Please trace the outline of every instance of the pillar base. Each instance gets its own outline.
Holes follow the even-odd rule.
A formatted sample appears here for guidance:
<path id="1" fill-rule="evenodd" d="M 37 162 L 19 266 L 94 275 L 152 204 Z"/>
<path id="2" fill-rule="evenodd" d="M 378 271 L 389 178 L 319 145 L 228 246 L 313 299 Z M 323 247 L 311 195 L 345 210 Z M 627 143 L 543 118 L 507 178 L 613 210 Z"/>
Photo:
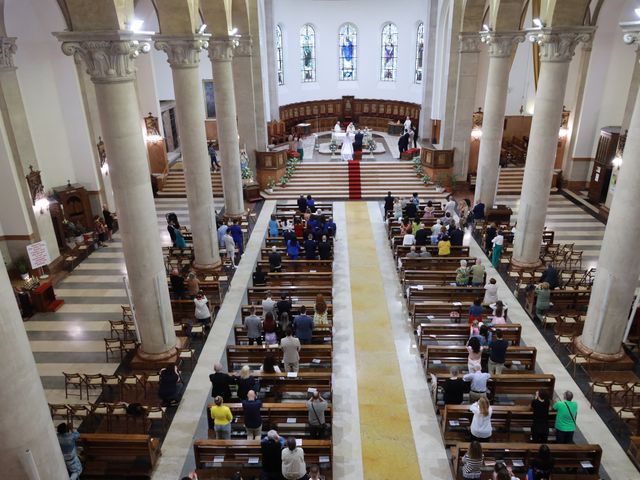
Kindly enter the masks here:
<path id="1" fill-rule="evenodd" d="M 223 215 L 223 219 L 226 221 L 232 220 L 233 221 L 237 219 L 240 220 L 243 218 L 244 214 L 244 212 L 237 214 L 229 214 L 225 212 Z"/>
<path id="2" fill-rule="evenodd" d="M 138 349 L 131 362 L 130 366 L 133 371 L 157 371 L 163 368 L 171 367 L 176 364 L 178 357 L 178 353 L 177 349 L 182 348 L 186 348 L 188 345 L 189 339 L 186 337 L 177 336 L 176 339 L 176 346 L 165 352 L 158 354 L 148 354 Z"/>
<path id="3" fill-rule="evenodd" d="M 222 261 L 220 260 L 213 264 L 199 264 L 194 261 L 192 264 L 192 268 L 198 272 L 203 274 L 214 273 L 219 271 L 222 265 Z"/>
<path id="4" fill-rule="evenodd" d="M 576 349 L 581 353 L 590 356 L 591 361 L 607 363 L 619 362 L 626 358 L 626 354 L 623 349 L 621 344 L 619 352 L 612 354 L 599 353 L 592 349 L 586 346 L 582 341 L 582 335 L 575 339 L 574 344 Z"/>
<path id="5" fill-rule="evenodd" d="M 135 358 L 138 358 L 143 361 L 148 362 L 161 362 L 166 360 L 169 358 L 173 357 L 178 353 L 175 346 L 165 352 L 159 353 L 148 353 L 141 350 L 140 348 L 136 351 Z"/>
<path id="6" fill-rule="evenodd" d="M 514 270 L 534 270 L 538 268 L 542 265 L 542 261 L 538 259 L 537 261 L 533 262 L 524 262 L 515 260 L 512 256 L 511 261 L 511 265 Z"/>

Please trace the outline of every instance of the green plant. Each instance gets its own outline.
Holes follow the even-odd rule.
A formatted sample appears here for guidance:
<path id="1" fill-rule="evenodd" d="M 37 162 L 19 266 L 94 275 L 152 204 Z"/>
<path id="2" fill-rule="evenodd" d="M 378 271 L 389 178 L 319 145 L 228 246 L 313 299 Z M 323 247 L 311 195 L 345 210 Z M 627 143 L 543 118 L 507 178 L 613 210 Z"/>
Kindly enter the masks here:
<path id="1" fill-rule="evenodd" d="M 455 190 L 457 185 L 457 179 L 455 175 L 456 174 L 450 174 L 450 175 L 449 179 L 452 190 Z"/>
<path id="2" fill-rule="evenodd" d="M 20 258 L 16 260 L 14 264 L 16 268 L 21 275 L 28 273 L 28 268 L 27 263 L 25 258 Z"/>
<path id="3" fill-rule="evenodd" d="M 422 179 L 423 184 L 427 185 L 431 183 L 432 183 L 431 178 L 429 175 L 423 175 L 421 181 Z"/>
<path id="4" fill-rule="evenodd" d="M 269 189 L 273 189 L 276 185 L 276 181 L 272 178 L 270 177 L 267 183 L 267 188 Z"/>

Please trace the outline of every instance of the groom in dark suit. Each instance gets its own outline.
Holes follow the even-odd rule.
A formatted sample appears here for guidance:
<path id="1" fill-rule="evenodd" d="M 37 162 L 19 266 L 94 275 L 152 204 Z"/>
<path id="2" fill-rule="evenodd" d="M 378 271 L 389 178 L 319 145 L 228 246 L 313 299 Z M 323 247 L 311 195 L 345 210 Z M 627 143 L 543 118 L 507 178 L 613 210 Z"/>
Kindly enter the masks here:
<path id="1" fill-rule="evenodd" d="M 399 138 L 398 145 L 399 150 L 400 154 L 401 154 L 408 150 L 409 142 L 409 133 L 405 133 Z"/>
<path id="2" fill-rule="evenodd" d="M 363 139 L 364 135 L 361 130 L 357 130 L 359 131 L 355 134 L 354 141 L 354 151 L 362 151 L 363 143 Z"/>

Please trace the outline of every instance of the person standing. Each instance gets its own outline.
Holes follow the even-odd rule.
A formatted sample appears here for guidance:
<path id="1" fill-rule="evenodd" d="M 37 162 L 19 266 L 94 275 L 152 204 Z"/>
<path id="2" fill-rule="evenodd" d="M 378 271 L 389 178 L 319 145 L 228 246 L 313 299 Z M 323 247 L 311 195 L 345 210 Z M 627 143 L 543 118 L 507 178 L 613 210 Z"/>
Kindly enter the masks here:
<path id="1" fill-rule="evenodd" d="M 493 266 L 497 269 L 499 267 L 503 246 L 504 238 L 501 230 L 498 230 L 496 236 L 492 240 L 492 262 Z"/>
<path id="2" fill-rule="evenodd" d="M 212 391 L 211 396 L 214 397 L 221 396 L 225 402 L 229 402 L 231 399 L 231 393 L 230 386 L 235 383 L 232 377 L 227 373 L 223 372 L 223 366 L 219 363 L 214 364 L 214 373 L 209 375 L 209 379 L 212 385 Z"/>
<path id="3" fill-rule="evenodd" d="M 485 272 L 485 268 L 483 264 L 482 266 L 481 260 L 477 257 L 475 264 L 470 268 L 471 280 L 472 286 L 481 286 L 484 280 Z"/>
<path id="4" fill-rule="evenodd" d="M 221 439 L 228 440 L 231 436 L 231 422 L 234 418 L 228 406 L 223 405 L 224 402 L 222 396 L 217 396 L 214 400 L 214 404 L 210 409 L 210 416 L 214 423 L 214 428 L 216 439 Z"/>
<path id="5" fill-rule="evenodd" d="M 384 199 L 384 204 L 385 218 L 387 218 L 389 212 L 393 212 L 394 208 L 394 204 L 395 198 L 392 196 L 391 191 L 388 191 L 387 195 Z"/>
<path id="6" fill-rule="evenodd" d="M 551 262 L 548 262 L 540 280 L 542 282 L 546 282 L 549 284 L 549 288 L 552 290 L 559 286 L 559 273 L 557 268 L 555 268 Z"/>
<path id="7" fill-rule="evenodd" d="M 109 210 L 107 205 L 105 204 L 102 211 L 103 216 L 107 229 L 108 240 L 112 240 L 112 236 L 114 229 L 115 223 L 113 215 Z"/>
<path id="8" fill-rule="evenodd" d="M 402 153 L 406 152 L 408 150 L 409 140 L 409 133 L 405 133 L 399 138 L 398 143 L 398 147 L 400 155 L 399 159 L 400 158 L 401 158 Z"/>
<path id="9" fill-rule="evenodd" d="M 361 152 L 363 147 L 363 141 L 364 135 L 361 130 L 358 130 L 356 134 L 354 136 L 354 152 Z"/>
<path id="10" fill-rule="evenodd" d="M 300 308 L 300 314 L 295 317 L 293 323 L 293 328 L 295 332 L 296 336 L 299 340 L 301 344 L 310 344 L 312 339 L 313 333 L 314 324 L 312 318 L 306 314 L 306 306 L 302 305 Z"/>
<path id="11" fill-rule="evenodd" d="M 210 141 L 209 143 L 208 141 L 208 153 L 210 157 L 211 166 L 211 170 L 216 171 L 220 170 L 220 165 L 217 159 L 216 151 L 214 146 L 214 142 Z"/>
<path id="12" fill-rule="evenodd" d="M 535 291 L 536 295 L 536 300 L 535 313 L 539 320 L 542 320 L 544 316 L 550 307 L 550 285 L 546 282 L 542 282 L 537 286 Z"/>
<path id="13" fill-rule="evenodd" d="M 224 222 L 218 227 L 217 231 L 218 241 L 219 245 L 221 248 L 225 246 L 225 235 L 228 229 L 228 225 Z"/>
<path id="14" fill-rule="evenodd" d="M 270 269 L 271 272 L 280 272 L 282 269 L 282 259 L 281 255 L 278 251 L 276 246 L 272 246 L 271 251 L 268 257 Z"/>
<path id="15" fill-rule="evenodd" d="M 404 122 L 404 131 L 405 133 L 409 133 L 411 131 L 411 127 L 412 123 L 410 118 L 411 117 L 407 116 Z"/>
<path id="16" fill-rule="evenodd" d="M 236 245 L 231 233 L 230 229 L 227 229 L 224 236 L 224 245 L 227 259 L 231 264 L 233 269 L 237 268 L 235 261 L 235 257 Z"/>
<path id="17" fill-rule="evenodd" d="M 470 395 L 469 393 L 470 402 L 474 402 L 478 400 L 482 397 L 486 397 L 487 383 L 488 379 L 492 376 L 490 374 L 481 372 L 481 368 L 477 365 L 475 365 L 471 373 L 469 373 L 463 376 L 463 380 L 471 382 L 470 387 Z"/>
<path id="18" fill-rule="evenodd" d="M 289 437 L 286 442 L 286 446 L 282 451 L 281 455 L 282 463 L 282 475 L 287 480 L 302 480 L 306 478 L 306 466 L 304 456 L 304 450 L 297 446 L 296 438 Z"/>
<path id="19" fill-rule="evenodd" d="M 296 150 L 299 155 L 300 161 L 302 161 L 304 157 L 304 151 L 303 144 L 302 140 L 300 136 L 297 136 L 294 140 L 294 145 Z"/>
<path id="20" fill-rule="evenodd" d="M 413 138 L 414 148 L 419 148 L 417 147 L 418 139 L 418 131 L 417 127 L 412 127 L 411 129 L 413 133 Z"/>
<path id="21" fill-rule="evenodd" d="M 495 278 L 490 278 L 484 288 L 485 292 L 484 298 L 482 303 L 485 305 L 490 305 L 496 303 L 498 300 L 498 287 L 497 282 Z"/>
<path id="22" fill-rule="evenodd" d="M 321 241 L 318 244 L 318 251 L 320 260 L 331 260 L 331 255 L 332 245 L 328 240 L 326 235 L 322 235 Z"/>
<path id="23" fill-rule="evenodd" d="M 317 260 L 317 242 L 313 239 L 313 234 L 309 233 L 307 239 L 304 243 L 305 255 L 305 260 Z"/>
<path id="24" fill-rule="evenodd" d="M 80 435 L 77 431 L 71 431 L 66 423 L 62 423 L 57 426 L 57 435 L 70 480 L 75 480 L 79 479 L 83 469 L 79 458 L 78 457 L 76 447 L 76 442 Z"/>
<path id="25" fill-rule="evenodd" d="M 464 480 L 476 480 L 481 478 L 483 462 L 483 453 L 481 444 L 477 441 L 471 441 L 468 451 L 464 455 L 461 460 L 463 466 L 462 471 Z"/>
<path id="26" fill-rule="evenodd" d="M 272 214 L 270 218 L 268 227 L 269 229 L 269 237 L 278 237 L 279 235 L 279 224 L 277 220 L 276 215 Z"/>
<path id="27" fill-rule="evenodd" d="M 353 154 L 354 150 L 352 141 L 353 142 L 351 133 L 347 132 L 344 137 L 342 146 L 341 151 L 341 159 L 344 161 L 348 161 L 353 160 Z"/>
<path id="28" fill-rule="evenodd" d="M 555 463 L 555 461 L 547 444 L 542 444 L 539 448 L 538 453 L 531 461 L 529 468 L 533 475 L 533 478 L 529 477 L 532 480 L 550 480 Z"/>
<path id="29" fill-rule="evenodd" d="M 470 430 L 473 439 L 482 442 L 489 442 L 492 434 L 492 425 L 491 423 L 492 409 L 486 397 L 480 397 L 478 401 L 470 405 L 469 409 L 473 414 Z"/>
<path id="30" fill-rule="evenodd" d="M 573 399 L 573 393 L 570 391 L 566 391 L 563 396 L 563 400 L 555 403 L 552 408 L 557 412 L 556 415 L 555 427 L 556 431 L 556 439 L 557 443 L 566 444 L 573 443 L 573 437 L 576 427 L 576 421 L 578 408 L 577 404 Z"/>
<path id="31" fill-rule="evenodd" d="M 466 286 L 469 282 L 469 269 L 467 266 L 467 261 L 463 259 L 464 260 L 460 260 L 460 265 L 456 271 L 456 284 L 459 286 Z"/>
<path id="32" fill-rule="evenodd" d="M 473 208 L 472 212 L 474 221 L 479 220 L 484 220 L 485 216 L 485 205 L 481 200 L 477 200 L 474 207 Z"/>
<path id="33" fill-rule="evenodd" d="M 195 272 L 189 272 L 187 280 L 187 293 L 191 298 L 195 298 L 200 290 L 200 283 L 196 276 Z"/>
<path id="34" fill-rule="evenodd" d="M 231 233 L 232 237 L 241 257 L 243 254 L 243 234 L 240 223 L 240 219 L 235 219 L 233 224 L 230 228 Z"/>
<path id="35" fill-rule="evenodd" d="M 459 377 L 459 371 L 457 367 L 451 367 L 450 372 L 451 376 L 443 383 L 444 401 L 445 405 L 459 405 L 463 403 L 464 394 L 467 388 L 465 381 Z"/>
<path id="36" fill-rule="evenodd" d="M 325 438 L 326 425 L 325 414 L 328 404 L 325 399 L 321 396 L 319 391 L 317 389 L 313 392 L 312 396 L 306 403 L 308 411 L 308 418 L 311 438 L 316 439 L 320 439 Z"/>
<path id="37" fill-rule="evenodd" d="M 533 418 L 531 428 L 531 438 L 533 443 L 546 443 L 548 440 L 549 424 L 549 412 L 550 404 L 547 391 L 543 390 L 538 390 L 531 402 L 531 409 L 533 412 Z"/>
<path id="38" fill-rule="evenodd" d="M 267 291 L 265 295 L 265 299 L 261 302 L 262 307 L 262 311 L 263 315 L 266 315 L 267 313 L 271 313 L 275 315 L 275 309 L 277 304 L 272 298 L 271 292 Z"/>
<path id="39" fill-rule="evenodd" d="M 178 386 L 178 381 L 180 381 L 180 373 L 176 364 L 175 366 L 161 369 L 159 373 L 158 395 L 161 400 L 162 406 L 176 406 L 179 402 L 179 394 L 180 390 Z"/>
<path id="40" fill-rule="evenodd" d="M 254 390 L 250 390 L 247 395 L 247 400 L 242 401 L 245 428 L 247 432 L 247 439 L 260 439 L 262 428 L 262 419 L 261 414 L 262 402 L 256 398 L 256 393 Z"/>
<path id="41" fill-rule="evenodd" d="M 283 360 L 285 371 L 290 372 L 297 372 L 299 369 L 299 353 L 301 346 L 299 339 L 293 336 L 293 331 L 289 328 L 286 332 L 286 337 L 281 340 L 280 345 L 283 352 Z"/>
<path id="42" fill-rule="evenodd" d="M 284 438 L 280 437 L 276 430 L 269 430 L 266 436 L 261 440 L 262 470 L 267 480 L 282 480 L 282 460 L 281 453 L 285 443 Z"/>
<path id="43" fill-rule="evenodd" d="M 488 364 L 489 373 L 493 375 L 501 375 L 503 370 L 506 358 L 506 354 L 508 347 L 508 342 L 503 337 L 503 333 L 501 329 L 497 329 L 495 333 L 497 339 L 489 342 L 490 352 Z"/>
<path id="44" fill-rule="evenodd" d="M 207 298 L 202 291 L 199 291 L 194 299 L 195 309 L 194 316 L 197 322 L 205 326 L 209 326 L 211 322 L 210 304 Z"/>
<path id="45" fill-rule="evenodd" d="M 245 326 L 247 330 L 247 334 L 249 345 L 253 345 L 255 341 L 258 345 L 262 345 L 262 334 L 261 330 L 262 326 L 262 321 L 260 317 L 256 315 L 256 311 L 255 306 L 251 306 L 251 314 L 245 318 Z"/>

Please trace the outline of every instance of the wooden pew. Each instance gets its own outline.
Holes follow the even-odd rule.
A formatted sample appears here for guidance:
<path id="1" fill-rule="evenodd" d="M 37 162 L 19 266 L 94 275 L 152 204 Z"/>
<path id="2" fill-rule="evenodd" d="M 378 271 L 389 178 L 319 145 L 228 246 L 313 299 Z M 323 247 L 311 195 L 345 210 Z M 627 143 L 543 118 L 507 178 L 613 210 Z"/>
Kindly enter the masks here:
<path id="1" fill-rule="evenodd" d="M 291 260 L 283 258 L 281 262 L 282 270 L 284 272 L 332 272 L 333 260 L 307 260 L 305 259 Z M 267 272 L 271 269 L 268 260 L 259 260 L 256 264 L 262 268 L 262 270 Z"/>
<path id="2" fill-rule="evenodd" d="M 306 307 L 307 314 L 312 315 L 314 311 L 315 307 L 315 302 L 306 302 L 304 303 L 292 303 L 291 315 L 294 316 L 299 314 L 300 310 L 303 305 Z M 244 319 L 251 314 L 251 308 L 255 307 L 256 311 L 256 315 L 261 316 L 263 315 L 261 302 L 255 305 L 243 305 L 241 308 L 241 315 L 244 323 Z M 328 319 L 331 323 L 332 317 L 332 306 L 329 299 L 328 301 L 325 297 L 325 301 L 327 304 L 327 313 Z M 278 298 L 273 300 L 280 300 L 279 296 Z"/>
<path id="3" fill-rule="evenodd" d="M 451 246 L 451 255 L 458 257 L 469 257 L 469 246 Z M 397 259 L 399 257 L 401 258 L 405 257 L 410 252 L 411 246 L 396 245 L 394 249 L 394 255 Z M 437 256 L 438 249 L 437 245 L 426 245 L 426 249 L 433 256 Z M 416 246 L 416 250 L 419 252 L 422 247 L 420 246 Z"/>
<path id="4" fill-rule="evenodd" d="M 565 314 L 573 314 L 586 313 L 590 298 L 590 289 L 580 290 L 560 290 L 556 289 L 550 291 L 550 301 L 552 305 L 549 311 Z M 532 315 L 535 311 L 536 295 L 535 290 L 530 290 L 527 295 L 525 307 L 528 312 Z"/>
<path id="5" fill-rule="evenodd" d="M 553 398 L 553 394 L 555 383 L 555 377 L 550 374 L 519 373 L 518 375 L 505 374 L 492 376 L 488 381 L 487 385 L 490 391 L 490 399 L 494 398 L 496 394 L 503 395 L 525 395 L 531 397 L 535 394 L 536 390 L 546 390 L 548 394 L 549 398 Z M 450 375 L 442 373 L 443 374 L 434 374 L 431 378 L 435 377 L 439 390 Z"/>
<path id="6" fill-rule="evenodd" d="M 435 257 L 419 258 L 402 258 L 402 268 L 406 270 L 451 270 L 455 271 L 460 265 L 460 260 L 466 260 L 469 266 L 475 263 L 475 257 L 463 256 L 433 256 Z"/>
<path id="7" fill-rule="evenodd" d="M 418 327 L 418 346 L 421 352 L 425 352 L 429 342 L 458 342 L 466 345 L 469 338 L 470 330 L 468 323 L 455 324 L 445 323 L 421 323 Z M 516 346 L 520 344 L 522 328 L 520 324 L 504 324 L 491 328 L 494 331 L 499 328 L 503 334 L 503 339 L 509 342 L 511 345 Z"/>
<path id="8" fill-rule="evenodd" d="M 530 434 L 530 429 L 533 419 L 533 412 L 529 406 L 501 405 L 492 406 L 492 412 L 491 420 L 493 431 L 491 439 L 495 442 L 509 442 L 513 441 L 522 442 L 528 442 Z M 446 445 L 451 445 L 457 442 L 463 442 L 471 440 L 469 429 L 473 416 L 468 405 L 445 405 L 444 410 L 441 410 L 441 430 Z M 549 416 L 549 426 L 552 431 L 557 412 L 551 410 Z"/>
<path id="9" fill-rule="evenodd" d="M 325 344 L 332 345 L 332 326 L 315 326 L 313 332 L 312 345 L 319 344 Z M 234 332 L 236 345 L 248 345 L 248 339 L 246 329 L 244 326 L 234 326 Z"/>
<path id="10" fill-rule="evenodd" d="M 328 370 L 320 371 L 306 371 L 299 371 L 297 375 L 292 377 L 285 373 L 265 373 L 253 370 L 252 375 L 260 381 L 261 392 L 264 396 L 264 401 L 268 401 L 272 402 L 279 401 L 285 396 L 307 400 L 310 388 L 317 389 L 322 392 L 330 392 L 332 387 L 331 380 L 332 373 Z"/>
<path id="11" fill-rule="evenodd" d="M 271 292 L 273 300 L 278 301 L 283 293 L 293 303 L 302 303 L 306 305 L 314 305 L 317 294 L 322 293 L 326 302 L 330 302 L 332 297 L 332 286 L 330 281 L 329 284 L 312 286 L 284 285 L 278 286 L 274 285 L 266 287 L 252 287 L 247 289 L 248 302 L 253 303 L 261 303 L 265 298 L 266 292 Z"/>
<path id="12" fill-rule="evenodd" d="M 453 303 L 454 302 L 467 302 L 471 303 L 478 298 L 483 299 L 485 291 L 483 287 L 463 286 L 455 286 L 447 285 L 445 286 L 423 286 L 410 288 L 406 301 L 410 304 L 423 301 L 437 301 Z"/>
<path id="13" fill-rule="evenodd" d="M 596 480 L 600 478 L 599 471 L 601 462 L 602 448 L 598 445 L 549 444 L 551 455 L 555 461 L 554 470 L 551 476 L 552 480 Z M 537 454 L 540 444 L 522 443 L 482 443 L 486 471 L 481 478 L 486 479 L 491 478 L 492 465 L 498 460 L 506 461 L 508 465 L 512 465 L 513 460 L 520 460 L 524 467 L 516 467 L 514 474 L 521 476 L 526 473 L 527 466 Z M 452 450 L 452 461 L 456 480 L 462 480 L 462 465 L 461 460 L 469 447 L 469 443 L 458 443 Z M 593 468 L 584 468 L 581 462 L 588 462 Z"/>
<path id="14" fill-rule="evenodd" d="M 278 359 L 282 358 L 282 352 L 279 345 L 271 346 L 264 345 L 260 346 L 236 345 L 228 345 L 226 349 L 228 368 L 240 367 L 246 364 L 259 368 L 268 352 L 271 353 Z M 302 345 L 300 352 L 300 369 L 331 369 L 332 365 L 332 349 L 331 345 Z"/>
<path id="15" fill-rule="evenodd" d="M 270 272 L 267 276 L 267 281 L 269 286 L 332 286 L 332 272 L 304 272 Z"/>
<path id="16" fill-rule="evenodd" d="M 84 459 L 85 457 L 83 476 L 88 475 L 99 475 L 111 478 L 121 475 L 136 475 L 143 476 L 150 475 L 160 454 L 160 440 L 147 435 L 137 434 L 93 433 L 82 433 L 77 442 L 78 446 L 82 448 Z"/>
<path id="17" fill-rule="evenodd" d="M 261 456 L 260 440 L 195 440 L 193 444 L 196 468 L 199 479 L 229 479 L 237 471 L 241 472 L 244 478 L 260 477 L 262 454 Z M 305 454 L 305 462 L 309 465 L 315 464 L 320 466 L 322 474 L 326 476 L 327 480 L 332 480 L 331 470 L 332 446 L 331 440 L 310 440 L 304 439 L 301 446 Z M 218 463 L 213 460 L 220 460 Z"/>
<path id="18" fill-rule="evenodd" d="M 408 270 L 402 269 L 399 276 L 404 290 L 410 287 L 425 286 L 449 286 L 456 281 L 456 272 L 453 270 L 442 271 L 438 270 Z"/>
<path id="19" fill-rule="evenodd" d="M 426 348 L 424 359 L 424 368 L 427 373 L 443 371 L 448 371 L 450 366 L 462 366 L 466 368 L 468 357 L 468 352 L 465 346 L 428 345 Z M 535 369 L 535 364 L 537 351 L 536 347 L 530 346 L 509 346 L 506 353 L 506 359 L 505 366 L 518 367 L 523 366 L 525 371 L 533 372 Z M 519 368 L 510 372 L 521 374 L 523 369 Z M 504 369 L 503 374 L 509 374 L 510 370 Z M 482 355 L 487 356 L 486 352 Z"/>
<path id="20" fill-rule="evenodd" d="M 461 302 L 461 305 L 454 305 L 450 302 L 432 301 L 425 301 L 410 304 L 409 308 L 411 312 L 412 323 L 414 328 L 423 323 L 427 323 L 436 318 L 449 318 L 449 312 L 456 311 L 460 313 L 460 324 L 468 324 L 468 312 L 472 302 L 467 301 Z M 485 315 L 492 313 L 489 307 L 484 308 Z"/>

